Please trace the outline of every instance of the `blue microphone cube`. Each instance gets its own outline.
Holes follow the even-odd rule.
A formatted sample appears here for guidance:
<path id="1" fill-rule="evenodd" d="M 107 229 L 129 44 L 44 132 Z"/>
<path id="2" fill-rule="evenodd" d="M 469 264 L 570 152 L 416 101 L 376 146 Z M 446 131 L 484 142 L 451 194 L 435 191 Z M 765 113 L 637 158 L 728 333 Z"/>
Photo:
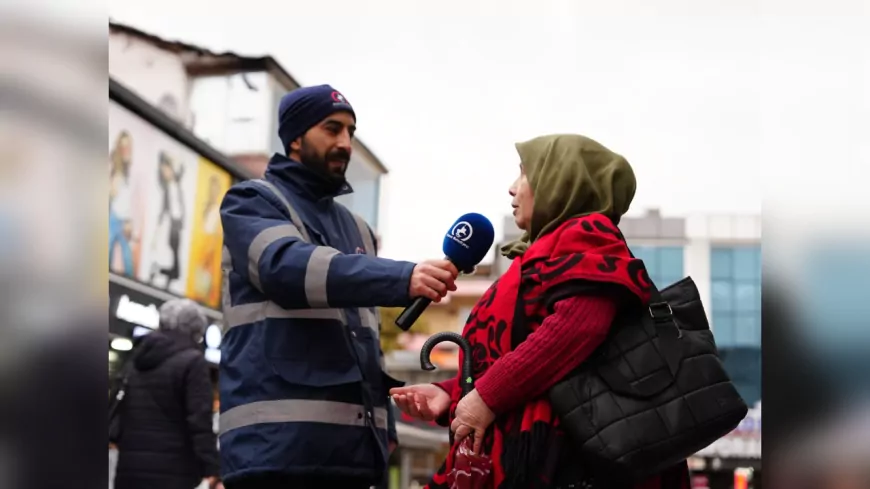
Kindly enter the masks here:
<path id="1" fill-rule="evenodd" d="M 460 217 L 451 227 L 445 236 L 443 243 L 443 253 L 462 272 L 470 273 L 478 263 L 482 261 L 492 247 L 494 240 L 494 230 L 491 222 L 481 214 L 475 213 L 469 213 Z"/>

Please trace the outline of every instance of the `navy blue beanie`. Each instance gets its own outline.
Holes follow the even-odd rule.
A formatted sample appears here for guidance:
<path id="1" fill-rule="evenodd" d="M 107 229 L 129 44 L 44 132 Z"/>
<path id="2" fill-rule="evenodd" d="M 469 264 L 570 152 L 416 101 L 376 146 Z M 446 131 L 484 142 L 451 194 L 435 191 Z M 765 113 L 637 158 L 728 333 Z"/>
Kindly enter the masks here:
<path id="1" fill-rule="evenodd" d="M 329 85 L 320 85 L 309 87 L 299 88 L 283 96 L 280 102 L 278 112 L 278 133 L 285 151 L 289 151 L 290 143 L 300 137 L 312 127 L 333 113 L 340 111 L 348 111 L 356 118 L 353 108 L 342 94 Z"/>

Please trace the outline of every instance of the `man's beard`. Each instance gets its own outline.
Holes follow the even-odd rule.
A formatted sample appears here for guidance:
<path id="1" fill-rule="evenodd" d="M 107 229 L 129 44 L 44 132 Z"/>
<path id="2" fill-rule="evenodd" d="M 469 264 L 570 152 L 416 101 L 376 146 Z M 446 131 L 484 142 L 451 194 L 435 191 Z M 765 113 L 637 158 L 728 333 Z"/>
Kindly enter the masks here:
<path id="1" fill-rule="evenodd" d="M 299 154 L 301 162 L 326 178 L 331 182 L 339 186 L 346 183 L 345 173 L 349 164 L 350 154 L 346 150 L 340 149 L 335 149 L 329 152 L 325 155 L 318 154 L 314 148 L 306 144 L 303 139 Z"/>

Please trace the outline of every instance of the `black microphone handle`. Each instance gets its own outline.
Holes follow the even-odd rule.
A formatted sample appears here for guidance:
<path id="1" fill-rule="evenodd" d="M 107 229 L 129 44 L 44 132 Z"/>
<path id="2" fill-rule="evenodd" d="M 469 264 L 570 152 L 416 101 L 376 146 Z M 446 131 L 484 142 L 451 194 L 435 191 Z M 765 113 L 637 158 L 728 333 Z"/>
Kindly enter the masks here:
<path id="1" fill-rule="evenodd" d="M 394 324 L 404 331 L 408 331 L 427 307 L 431 304 L 432 300 L 424 297 L 419 297 L 414 300 L 412 304 L 403 310 L 396 320 Z"/>

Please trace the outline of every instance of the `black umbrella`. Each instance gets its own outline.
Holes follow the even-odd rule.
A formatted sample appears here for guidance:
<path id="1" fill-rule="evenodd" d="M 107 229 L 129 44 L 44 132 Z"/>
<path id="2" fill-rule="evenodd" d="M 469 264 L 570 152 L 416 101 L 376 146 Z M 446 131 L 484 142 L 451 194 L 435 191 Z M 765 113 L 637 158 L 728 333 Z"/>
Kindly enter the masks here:
<path id="1" fill-rule="evenodd" d="M 472 374 L 472 355 L 471 346 L 467 340 L 457 333 L 449 332 L 440 332 L 428 338 L 421 348 L 420 359 L 422 369 L 429 371 L 437 369 L 430 361 L 431 352 L 437 344 L 444 342 L 451 342 L 456 344 L 463 350 L 464 360 L 461 367 L 462 383 L 462 398 L 474 389 Z"/>
<path id="2" fill-rule="evenodd" d="M 490 457 L 481 453 L 475 454 L 471 452 L 471 436 L 465 438 L 455 452 L 451 471 L 448 475 L 448 481 L 450 489 L 476 489 L 489 487 L 492 471 L 492 463 Z M 455 343 L 462 349 L 464 358 L 461 367 L 461 397 L 465 397 L 474 387 L 474 381 L 472 375 L 472 355 L 471 346 L 467 340 L 457 333 L 449 332 L 440 332 L 430 337 L 421 348 L 421 368 L 430 372 L 436 368 L 430 361 L 430 355 L 434 346 L 445 341 Z M 450 431 L 450 444 L 454 446 L 454 433 Z"/>

